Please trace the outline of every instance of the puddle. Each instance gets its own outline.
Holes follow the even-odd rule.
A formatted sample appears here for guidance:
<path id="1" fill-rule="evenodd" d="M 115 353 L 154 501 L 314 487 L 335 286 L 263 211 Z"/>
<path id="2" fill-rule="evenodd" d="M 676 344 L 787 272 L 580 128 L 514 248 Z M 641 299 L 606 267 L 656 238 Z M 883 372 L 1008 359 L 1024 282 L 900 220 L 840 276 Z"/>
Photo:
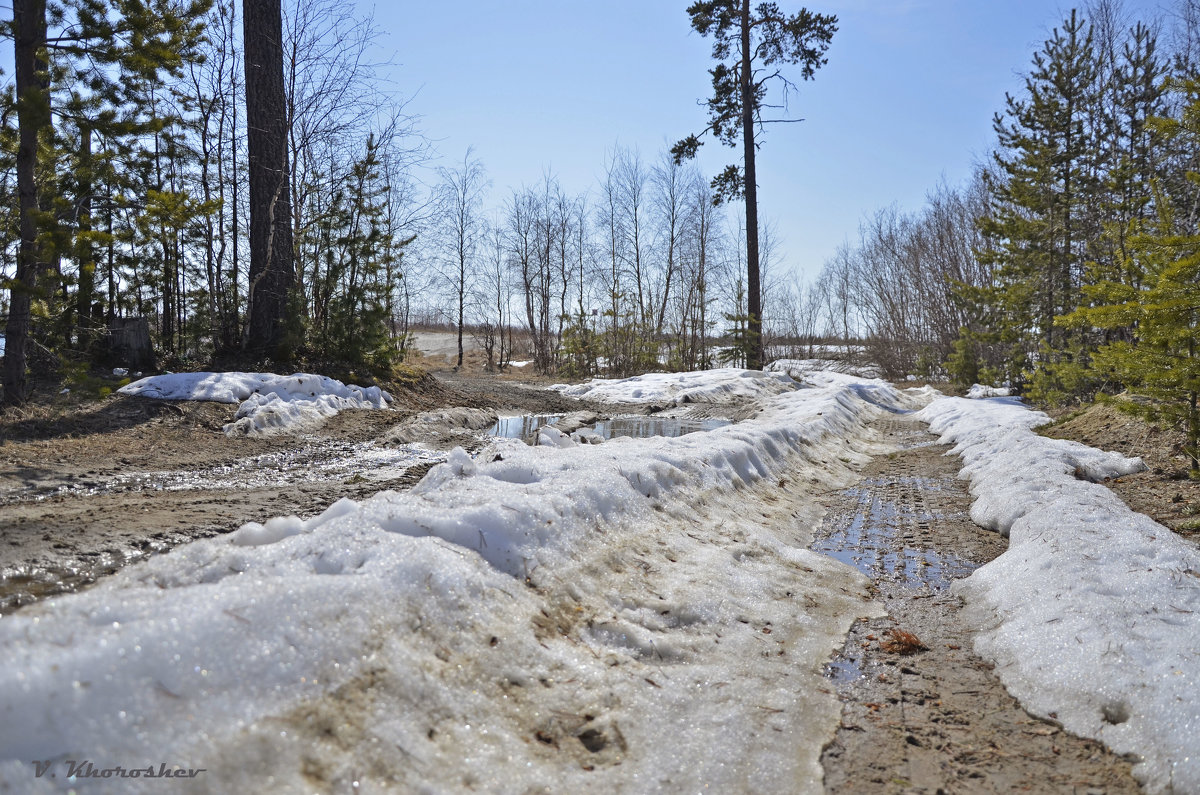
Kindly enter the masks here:
<path id="1" fill-rule="evenodd" d="M 165 545 L 163 550 L 149 547 L 143 550 L 126 550 L 122 552 L 105 552 L 94 554 L 87 564 L 78 567 L 22 566 L 16 569 L 5 570 L 0 577 L 0 616 L 9 615 L 18 608 L 50 597 L 82 590 L 102 577 L 115 572 L 125 566 L 147 557 L 152 553 L 165 550 Z"/>
<path id="2" fill-rule="evenodd" d="M 619 436 L 638 438 L 661 437 L 672 438 L 695 432 L 710 431 L 732 423 L 728 420 L 711 418 L 706 419 L 674 418 L 630 415 L 611 418 L 580 429 L 593 432 L 607 440 Z M 524 415 L 502 418 L 483 433 L 491 436 L 526 439 L 534 436 L 538 429 L 561 419 L 565 415 Z"/>
<path id="3" fill-rule="evenodd" d="M 839 683 L 852 682 L 860 678 L 864 675 L 857 659 L 853 658 L 840 657 L 826 663 L 824 672 L 825 676 Z"/>
<path id="4" fill-rule="evenodd" d="M 935 590 L 944 590 L 955 580 L 971 574 L 979 566 L 969 560 L 929 548 L 933 543 L 931 524 L 947 518 L 925 508 L 921 494 L 945 490 L 946 486 L 936 479 L 913 477 L 871 478 L 841 494 L 857 502 L 857 510 L 847 521 L 835 522 L 830 535 L 815 542 L 812 549 L 856 568 L 875 580 L 883 578 L 915 588 L 927 586 Z"/>
<path id="5" fill-rule="evenodd" d="M 524 415 L 498 418 L 497 423 L 484 431 L 485 435 L 496 437 L 523 439 L 534 435 L 537 430 L 545 425 L 552 424 L 563 418 L 563 413 L 553 415 Z"/>
<path id="6" fill-rule="evenodd" d="M 618 417 L 596 423 L 593 431 L 605 439 L 621 436 L 637 438 L 660 437 L 674 438 L 690 433 L 708 431 L 731 424 L 730 420 L 718 419 L 698 419 L 634 416 Z"/>

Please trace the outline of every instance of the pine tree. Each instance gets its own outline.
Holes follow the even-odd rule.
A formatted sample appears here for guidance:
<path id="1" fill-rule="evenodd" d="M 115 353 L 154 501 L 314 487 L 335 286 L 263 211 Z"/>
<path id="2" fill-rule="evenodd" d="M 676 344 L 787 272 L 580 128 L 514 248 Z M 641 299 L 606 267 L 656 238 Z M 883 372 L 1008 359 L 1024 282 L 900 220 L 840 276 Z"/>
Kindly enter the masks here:
<path id="1" fill-rule="evenodd" d="M 1035 391 L 1042 399 L 1061 400 L 1065 385 L 1073 379 L 1086 352 L 1054 320 L 1078 307 L 1087 244 L 1093 234 L 1086 209 L 1096 190 L 1093 162 L 1097 143 L 1088 136 L 1085 122 L 1095 109 L 1097 69 L 1090 28 L 1073 12 L 1036 55 L 1022 97 L 1006 97 L 1006 111 L 993 119 L 1000 146 L 994 158 L 1001 177 L 989 179 L 993 213 L 981 221 L 981 228 L 990 244 L 981 259 L 998 268 L 999 288 L 992 302 L 999 318 L 1008 325 L 999 334 L 1015 340 L 1014 380 L 1022 381 L 1029 366 L 1033 369 Z"/>
<path id="2" fill-rule="evenodd" d="M 76 185 L 77 191 L 88 189 L 88 179 L 66 174 L 61 166 L 70 156 L 84 171 L 92 166 L 80 148 L 91 136 L 125 140 L 149 130 L 144 109 L 137 100 L 147 85 L 160 84 L 166 75 L 177 73 L 183 59 L 193 52 L 203 30 L 198 20 L 208 9 L 208 0 L 195 0 L 182 4 L 166 0 L 80 0 L 47 4 L 46 0 L 16 0 L 11 30 L 14 40 L 20 142 L 16 159 L 20 197 L 21 239 L 17 275 L 12 284 L 3 380 L 5 404 L 19 404 L 27 398 L 26 357 L 32 330 L 33 299 L 53 296 L 43 279 L 49 271 L 60 277 L 60 308 L 67 313 L 80 303 L 67 300 L 60 259 L 79 256 L 87 296 L 86 240 L 91 233 L 81 194 L 60 196 L 59 183 Z M 80 131 L 77 140 L 64 134 L 70 128 Z M 59 322 L 69 338 L 71 322 Z"/>
<path id="3" fill-rule="evenodd" d="M 1185 431 L 1185 451 L 1190 460 L 1191 476 L 1200 477 L 1200 240 L 1200 229 L 1194 223 L 1188 232 L 1178 232 L 1173 202 L 1159 195 L 1156 220 L 1130 237 L 1130 259 L 1124 270 L 1138 274 L 1132 281 L 1117 279 L 1098 283 L 1087 290 L 1094 305 L 1083 308 L 1064 319 L 1064 324 L 1130 330 L 1132 339 L 1115 339 L 1094 354 L 1094 368 L 1144 399 L 1118 402 L 1122 409 Z M 1189 100 L 1177 118 L 1151 120 L 1150 127 L 1169 140 L 1193 148 L 1200 147 L 1200 78 L 1193 77 L 1180 85 Z M 1200 172 L 1188 172 L 1187 180 L 1200 187 Z"/>
<path id="4" fill-rule="evenodd" d="M 751 0 L 700 0 L 687 8 L 693 28 L 703 36 L 713 35 L 712 55 L 718 65 L 711 70 L 713 94 L 707 101 L 710 123 L 701 135 L 710 132 L 721 142 L 731 147 L 742 146 L 742 166 L 730 165 L 713 180 L 714 202 L 741 198 L 745 201 L 747 260 L 747 368 L 758 369 L 763 363 L 758 207 L 757 202 L 756 152 L 763 124 L 786 120 L 763 119 L 762 109 L 774 106 L 765 103 L 768 87 L 776 80 L 782 82 L 785 95 L 796 86 L 784 76 L 779 66 L 785 64 L 799 65 L 802 80 L 812 79 L 816 69 L 826 63 L 825 53 L 837 28 L 837 16 L 816 14 L 804 8 L 787 17 L 774 2 L 762 2 L 752 8 Z M 695 133 L 678 142 L 671 151 L 677 163 L 695 156 L 702 141 Z"/>
<path id="5" fill-rule="evenodd" d="M 388 199 L 386 182 L 381 178 L 377 142 L 369 137 L 365 151 L 345 175 L 328 208 L 317 221 L 315 238 L 305 243 L 311 248 L 309 259 L 323 264 L 320 272 L 314 270 L 309 285 L 311 296 L 307 348 L 310 355 L 320 360 L 385 372 L 400 355 L 391 342 L 389 296 L 398 261 L 412 238 L 397 240 L 389 234 L 385 217 Z"/>
<path id="6" fill-rule="evenodd" d="M 287 139 L 288 122 L 284 88 L 282 14 L 280 0 L 243 0 L 243 19 L 245 59 L 250 223 L 250 291 L 247 348 L 261 355 L 284 357 L 285 320 L 295 279 Z"/>

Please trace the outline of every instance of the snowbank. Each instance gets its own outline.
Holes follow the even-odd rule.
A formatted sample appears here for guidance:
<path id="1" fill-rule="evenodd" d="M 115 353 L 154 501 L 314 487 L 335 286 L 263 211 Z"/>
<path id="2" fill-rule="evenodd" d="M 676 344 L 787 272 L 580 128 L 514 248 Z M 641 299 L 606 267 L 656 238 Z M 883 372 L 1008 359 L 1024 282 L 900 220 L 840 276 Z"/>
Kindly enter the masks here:
<path id="1" fill-rule="evenodd" d="M 796 389 L 796 384 L 786 374 L 729 368 L 689 373 L 654 373 L 622 379 L 596 379 L 577 385 L 558 384 L 548 387 L 568 396 L 581 397 L 608 402 L 631 403 L 652 403 L 675 406 L 687 403 L 720 403 L 771 396 Z"/>
<path id="2" fill-rule="evenodd" d="M 975 651 L 994 662 L 1005 686 L 1033 713 L 1058 719 L 1072 733 L 1099 739 L 1116 752 L 1138 754 L 1142 760 L 1133 771 L 1151 792 L 1200 792 L 1200 572 L 1200 552 L 1166 528 L 1131 510 L 1107 488 L 1094 482 L 1142 470 L 1142 462 L 1067 441 L 1040 437 L 1030 429 L 1050 421 L 1044 414 L 1027 410 L 1014 398 L 972 400 L 943 397 L 919 413 L 966 464 L 962 472 L 976 498 L 971 518 L 1010 537 L 1010 550 L 954 587 L 968 601 L 968 615 L 980 631 Z"/>
<path id="3" fill-rule="evenodd" d="M 765 369 L 770 372 L 784 373 L 796 380 L 802 382 L 815 373 L 839 373 L 861 379 L 877 379 L 880 375 L 880 369 L 875 365 L 855 365 L 841 360 L 813 358 L 815 359 L 778 359 L 772 362 Z"/>
<path id="4" fill-rule="evenodd" d="M 996 397 L 1009 397 L 1012 393 L 1011 389 L 1007 387 L 994 387 L 976 383 L 972 385 L 967 394 L 966 397 L 970 399 L 978 399 Z"/>
<path id="5" fill-rule="evenodd" d="M 393 398 L 378 387 L 364 387 L 344 384 L 340 381 L 323 376 L 299 373 L 287 376 L 265 373 L 215 372 L 199 372 L 162 375 L 144 378 L 121 388 L 120 393 L 145 397 L 174 400 L 196 400 L 229 403 L 241 402 L 233 421 L 223 427 L 228 436 L 271 434 L 292 431 L 304 426 L 318 424 L 325 419 L 347 409 L 384 409 Z"/>
<path id="6" fill-rule="evenodd" d="M 806 548 L 819 513 L 812 492 L 852 480 L 848 463 L 866 461 L 863 422 L 880 411 L 864 396 L 891 408 L 905 401 L 894 389 L 833 386 L 777 394 L 754 420 L 673 439 L 615 439 L 598 446 L 533 447 L 501 439 L 473 459 L 459 449 L 410 491 L 339 502 L 312 520 L 287 517 L 245 526 L 231 537 L 202 540 L 126 569 L 85 592 L 43 602 L 0 620 L 0 789 L 56 791 L 68 760 L 92 760 L 97 768 L 172 765 L 206 769 L 201 787 L 211 791 L 351 791 L 361 779 L 367 788 L 406 791 L 692 791 L 706 786 L 721 791 L 820 792 L 820 751 L 840 721 L 840 706 L 820 670 L 856 616 L 875 613 L 862 575 Z M 60 778 L 35 778 L 30 760 L 52 760 Z M 103 792 L 108 782 L 83 778 L 74 785 Z"/>

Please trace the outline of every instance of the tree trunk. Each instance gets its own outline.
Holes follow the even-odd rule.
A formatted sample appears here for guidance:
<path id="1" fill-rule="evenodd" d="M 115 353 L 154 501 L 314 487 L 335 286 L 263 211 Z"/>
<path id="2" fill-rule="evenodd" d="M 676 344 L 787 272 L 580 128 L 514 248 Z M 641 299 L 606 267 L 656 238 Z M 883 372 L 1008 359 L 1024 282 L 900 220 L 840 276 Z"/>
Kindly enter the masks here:
<path id="1" fill-rule="evenodd" d="M 250 286 L 249 329 L 246 348 L 259 354 L 279 356 L 290 289 L 295 281 L 289 185 L 286 106 L 283 75 L 282 28 L 280 0 L 243 0 L 243 11 L 250 201 Z"/>
<path id="2" fill-rule="evenodd" d="M 740 87 L 744 157 L 744 190 L 746 221 L 747 265 L 747 293 L 748 331 L 746 362 L 747 369 L 761 369 L 763 362 L 761 323 L 761 300 L 755 155 L 754 100 L 752 83 L 750 25 L 751 5 L 749 0 L 742 0 L 741 19 L 741 54 Z"/>
<path id="3" fill-rule="evenodd" d="M 110 363 L 125 366 L 135 371 L 156 369 L 156 363 L 150 337 L 149 324 L 146 318 L 141 316 L 129 318 L 113 318 L 109 324 L 109 333 L 108 350 Z"/>
<path id="4" fill-rule="evenodd" d="M 78 223 L 80 241 L 77 246 L 78 282 L 76 297 L 76 333 L 79 349 L 87 351 L 92 341 L 95 330 L 92 306 L 95 290 L 95 260 L 94 251 L 88 235 L 92 228 L 91 223 L 93 182 L 91 129 L 83 124 L 80 129 L 78 210 L 79 214 Z"/>
<path id="5" fill-rule="evenodd" d="M 4 405 L 19 405 L 27 399 L 26 362 L 31 322 L 31 302 L 43 264 L 40 260 L 35 213 L 38 209 L 38 194 L 35 173 L 40 131 L 50 124 L 49 96 L 43 51 L 46 43 L 46 0 L 13 0 L 15 86 L 18 103 L 19 140 L 16 163 L 20 216 L 20 240 L 15 278 L 10 289 L 10 302 L 3 370 Z"/>

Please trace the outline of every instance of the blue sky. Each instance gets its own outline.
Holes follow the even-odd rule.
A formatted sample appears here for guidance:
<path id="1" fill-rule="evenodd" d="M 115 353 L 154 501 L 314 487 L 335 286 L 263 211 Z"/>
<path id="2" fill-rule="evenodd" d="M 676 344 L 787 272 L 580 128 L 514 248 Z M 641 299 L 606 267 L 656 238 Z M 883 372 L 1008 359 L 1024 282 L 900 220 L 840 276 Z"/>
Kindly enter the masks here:
<path id="1" fill-rule="evenodd" d="M 571 194 L 594 188 L 606 151 L 616 143 L 637 148 L 648 161 L 683 135 L 703 128 L 707 114 L 696 102 L 709 94 L 710 41 L 689 30 L 685 0 L 608 0 L 584 3 L 566 0 L 479 1 L 475 2 L 396 2 L 374 6 L 375 20 L 397 65 L 389 71 L 396 89 L 415 98 L 410 107 L 449 165 L 473 145 L 492 178 L 491 203 L 500 204 L 512 187 L 535 183 L 550 169 Z M 892 203 L 914 210 L 937 181 L 962 182 L 992 143 L 991 118 L 1002 107 L 1005 91 L 1017 91 L 1030 58 L 1071 5 L 1043 0 L 822 0 L 805 6 L 840 17 L 826 66 L 792 98 L 792 112 L 805 122 L 770 126 L 759 155 L 760 217 L 775 222 L 785 266 L 812 279 L 842 241 L 855 238 L 862 217 Z M 701 149 L 701 163 L 710 176 L 738 154 L 712 141 Z M 1129 10 L 1155 12 L 1156 2 L 1126 2 Z M 785 11 L 802 4 L 780 0 Z M 369 12 L 374 4 L 359 0 L 360 8 Z"/>

